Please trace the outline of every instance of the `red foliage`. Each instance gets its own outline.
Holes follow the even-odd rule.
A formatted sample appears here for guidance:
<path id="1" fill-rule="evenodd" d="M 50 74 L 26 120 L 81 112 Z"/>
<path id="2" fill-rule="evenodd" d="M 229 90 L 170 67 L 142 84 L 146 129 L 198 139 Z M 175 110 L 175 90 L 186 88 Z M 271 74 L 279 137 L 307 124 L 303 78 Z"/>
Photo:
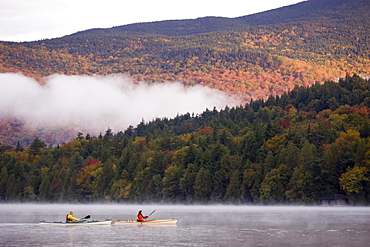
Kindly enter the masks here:
<path id="1" fill-rule="evenodd" d="M 279 121 L 279 124 L 282 128 L 287 129 L 290 127 L 291 123 L 291 119 L 285 119 L 287 120 L 283 120 Z"/>
<path id="2" fill-rule="evenodd" d="M 163 153 L 170 156 L 174 154 L 176 151 L 177 150 L 164 150 Z"/>
<path id="3" fill-rule="evenodd" d="M 339 107 L 335 112 L 341 115 L 342 114 L 358 114 L 366 118 L 369 118 L 370 114 L 370 108 L 369 108 L 365 106 L 361 106 L 357 105 L 353 106 L 344 105 L 344 106 Z"/>
<path id="4" fill-rule="evenodd" d="M 144 139 L 143 141 L 140 141 L 139 140 L 138 145 L 143 147 L 147 145 L 147 143 Z"/>
<path id="5" fill-rule="evenodd" d="M 58 180 L 54 185 L 50 187 L 50 191 L 52 195 L 56 195 L 57 192 L 60 185 L 60 181 Z"/>
<path id="6" fill-rule="evenodd" d="M 213 131 L 214 131 L 212 127 L 205 127 L 199 130 L 199 132 L 200 134 L 209 135 L 213 133 Z"/>
<path id="7" fill-rule="evenodd" d="M 99 160 L 91 160 L 93 161 L 89 161 L 89 162 L 85 164 L 85 167 L 87 167 L 97 163 L 101 161 Z"/>

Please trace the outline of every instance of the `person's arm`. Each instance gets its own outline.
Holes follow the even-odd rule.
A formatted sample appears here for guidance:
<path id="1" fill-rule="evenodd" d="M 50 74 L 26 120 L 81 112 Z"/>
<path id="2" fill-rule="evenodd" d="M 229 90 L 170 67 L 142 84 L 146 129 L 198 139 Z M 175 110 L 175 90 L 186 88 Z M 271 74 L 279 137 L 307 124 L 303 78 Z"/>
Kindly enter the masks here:
<path id="1" fill-rule="evenodd" d="M 72 216 L 73 215 L 68 215 L 68 219 L 75 221 L 79 221 L 81 219 L 78 219 Z"/>

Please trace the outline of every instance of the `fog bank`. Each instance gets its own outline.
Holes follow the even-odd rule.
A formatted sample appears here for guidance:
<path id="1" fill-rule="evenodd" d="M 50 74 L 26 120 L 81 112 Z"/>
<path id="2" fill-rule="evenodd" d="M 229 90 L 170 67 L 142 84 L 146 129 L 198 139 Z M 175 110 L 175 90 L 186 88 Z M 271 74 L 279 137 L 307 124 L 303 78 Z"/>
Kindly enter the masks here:
<path id="1" fill-rule="evenodd" d="M 185 113 L 196 114 L 202 113 L 207 108 L 211 110 L 215 107 L 219 110 L 226 106 L 233 107 L 240 103 L 221 91 L 201 86 L 186 87 L 179 83 L 161 83 L 149 84 L 143 83 L 135 84 L 132 79 L 121 75 L 99 76 L 77 76 L 55 75 L 48 77 L 46 85 L 41 85 L 35 80 L 20 74 L 6 73 L 0 75 L 0 118 L 15 118 L 25 121 L 34 126 L 40 125 L 44 127 L 61 126 L 75 126 L 80 132 L 96 135 L 105 131 L 109 128 L 115 132 L 124 130 L 130 125 L 135 126 L 143 120 L 147 122 L 157 118 L 172 118 Z"/>

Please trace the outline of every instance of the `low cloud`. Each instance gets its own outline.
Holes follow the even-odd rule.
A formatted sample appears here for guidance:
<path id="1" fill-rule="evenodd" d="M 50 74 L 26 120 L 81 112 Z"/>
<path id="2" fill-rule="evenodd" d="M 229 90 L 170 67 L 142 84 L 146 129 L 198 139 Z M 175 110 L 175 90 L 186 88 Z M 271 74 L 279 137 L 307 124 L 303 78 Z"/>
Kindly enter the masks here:
<path id="1" fill-rule="evenodd" d="M 46 85 L 41 85 L 33 79 L 19 74 L 6 73 L 0 75 L 0 118 L 15 118 L 25 121 L 34 126 L 41 125 L 45 128 L 56 126 L 74 126 L 79 131 L 96 135 L 104 132 L 109 128 L 116 132 L 125 130 L 130 125 L 135 126 L 143 120 L 147 122 L 156 118 L 173 118 L 177 115 L 189 113 L 199 114 L 208 109 L 212 110 L 215 106 L 218 111 L 226 106 L 232 107 L 240 103 L 221 91 L 201 86 L 186 87 L 180 83 L 160 83 L 150 84 L 144 83 L 136 84 L 129 78 L 121 75 L 99 76 L 77 76 L 55 75 L 48 77 Z"/>

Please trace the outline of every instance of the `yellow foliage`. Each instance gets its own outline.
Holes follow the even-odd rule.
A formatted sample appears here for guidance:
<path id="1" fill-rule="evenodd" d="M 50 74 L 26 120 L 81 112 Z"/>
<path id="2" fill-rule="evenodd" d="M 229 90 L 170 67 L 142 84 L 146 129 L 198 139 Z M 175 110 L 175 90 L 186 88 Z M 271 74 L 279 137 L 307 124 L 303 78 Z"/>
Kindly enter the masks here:
<path id="1" fill-rule="evenodd" d="M 346 133 L 342 132 L 340 133 L 340 137 L 336 139 L 335 143 L 337 143 L 340 148 L 343 149 L 354 149 L 358 144 L 360 140 L 361 139 L 360 134 L 358 131 L 350 129 Z"/>
<path id="2" fill-rule="evenodd" d="M 141 142 L 144 142 L 145 141 L 145 137 L 141 137 L 137 136 L 136 138 L 135 136 L 135 141 L 132 143 L 137 144 Z"/>
<path id="3" fill-rule="evenodd" d="M 48 167 L 42 167 L 41 170 L 41 175 L 44 175 L 48 173 L 49 169 Z"/>
<path id="4" fill-rule="evenodd" d="M 265 145 L 267 148 L 268 149 L 276 153 L 281 147 L 285 146 L 287 142 L 287 138 L 285 134 L 281 135 L 278 135 L 273 137 L 266 142 Z"/>
<path id="5" fill-rule="evenodd" d="M 354 166 L 356 167 L 351 168 L 347 168 L 347 172 L 342 174 L 339 179 L 339 181 L 341 189 L 342 189 L 348 193 L 359 193 L 364 189 L 363 186 L 363 182 L 365 182 L 370 181 L 369 177 L 368 176 L 368 172 L 366 167 Z"/>

